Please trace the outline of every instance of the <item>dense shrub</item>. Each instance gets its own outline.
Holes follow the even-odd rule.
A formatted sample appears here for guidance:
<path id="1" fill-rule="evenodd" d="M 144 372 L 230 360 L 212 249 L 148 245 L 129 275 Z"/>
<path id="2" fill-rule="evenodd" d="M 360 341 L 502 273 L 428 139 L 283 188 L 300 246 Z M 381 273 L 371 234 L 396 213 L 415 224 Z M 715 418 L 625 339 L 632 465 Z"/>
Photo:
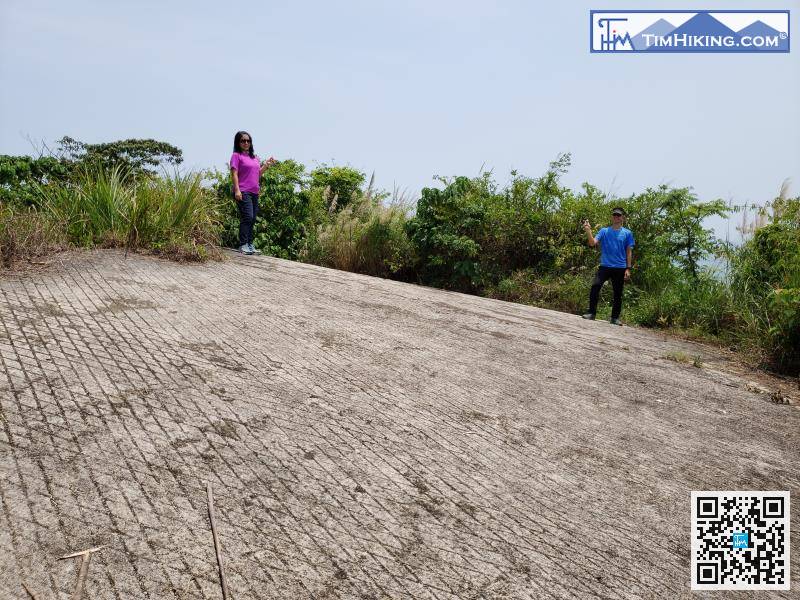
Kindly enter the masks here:
<path id="1" fill-rule="evenodd" d="M 327 190 L 326 195 L 328 199 L 327 206 L 334 212 L 347 206 L 350 202 L 359 198 L 363 192 L 363 187 L 366 180 L 366 174 L 348 166 L 329 166 L 324 164 L 310 172 L 310 186 L 318 190 Z"/>
<path id="2" fill-rule="evenodd" d="M 539 273 L 552 272 L 559 258 L 560 237 L 556 217 L 563 201 L 570 196 L 569 190 L 560 186 L 559 179 L 569 165 L 570 155 L 561 155 L 551 166 L 542 178 L 527 178 L 513 171 L 510 184 L 499 194 L 493 184 L 485 185 L 492 193 L 487 197 L 486 223 L 478 242 L 482 249 L 480 263 L 483 285 L 490 285 L 514 271 L 530 268 Z"/>
<path id="3" fill-rule="evenodd" d="M 54 221 L 61 224 L 71 243 L 80 246 L 100 245 L 105 246 L 117 246 L 123 243 L 127 229 L 124 216 L 133 202 L 134 192 L 131 178 L 119 168 L 108 170 L 84 170 L 70 185 L 52 184 L 40 188 L 37 202 Z"/>
<path id="4" fill-rule="evenodd" d="M 719 335 L 729 330 L 736 323 L 736 316 L 729 288 L 726 284 L 707 272 L 701 272 L 697 280 L 677 278 L 669 285 L 654 293 L 640 294 L 627 310 L 631 319 L 638 324 L 654 327 L 676 327 L 708 335 Z"/>
<path id="5" fill-rule="evenodd" d="M 70 165 L 65 161 L 49 156 L 34 158 L 27 156 L 18 156 L 0 155 L 0 205 L 31 206 L 35 203 L 37 186 L 53 183 L 63 183 L 67 181 L 72 171 Z"/>
<path id="6" fill-rule="evenodd" d="M 255 244 L 265 252 L 282 258 L 297 259 L 307 233 L 309 214 L 309 195 L 306 185 L 307 181 L 303 165 L 291 160 L 286 160 L 275 164 L 263 174 L 261 183 L 263 192 L 259 201 L 259 215 L 255 230 Z"/>
<path id="7" fill-rule="evenodd" d="M 417 204 L 416 216 L 407 223 L 407 231 L 419 257 L 419 277 L 422 282 L 454 289 L 468 291 L 477 289 L 480 278 L 481 247 L 478 241 L 484 236 L 489 200 L 492 193 L 492 181 L 487 173 L 482 177 L 474 179 L 463 177 L 442 181 L 446 184 L 444 189 L 424 188 Z"/>
<path id="8" fill-rule="evenodd" d="M 10 204 L 26 206 L 34 205 L 38 197 L 37 188 L 46 185 L 64 185 L 84 179 L 87 169 L 94 172 L 118 170 L 122 175 L 134 177 L 156 175 L 165 167 L 179 165 L 182 161 L 182 150 L 168 143 L 150 139 L 132 139 L 94 144 L 90 144 L 65 136 L 57 142 L 53 150 L 43 146 L 38 157 L 0 155 L 0 204 Z"/>
<path id="9" fill-rule="evenodd" d="M 773 215 L 770 223 L 756 230 L 752 237 L 740 248 L 731 253 L 731 287 L 739 306 L 739 312 L 744 315 L 744 333 L 751 342 L 761 348 L 771 366 L 781 371 L 795 373 L 800 371 L 800 198 L 789 199 L 779 198 L 773 205 Z"/>
<path id="10" fill-rule="evenodd" d="M 213 192 L 202 185 L 202 175 L 198 173 L 175 174 L 143 179 L 135 189 L 131 205 L 124 208 L 126 224 L 128 230 L 126 245 L 135 248 L 147 248 L 177 255 L 183 258 L 203 258 L 210 249 L 218 246 L 221 229 L 221 209 Z"/>

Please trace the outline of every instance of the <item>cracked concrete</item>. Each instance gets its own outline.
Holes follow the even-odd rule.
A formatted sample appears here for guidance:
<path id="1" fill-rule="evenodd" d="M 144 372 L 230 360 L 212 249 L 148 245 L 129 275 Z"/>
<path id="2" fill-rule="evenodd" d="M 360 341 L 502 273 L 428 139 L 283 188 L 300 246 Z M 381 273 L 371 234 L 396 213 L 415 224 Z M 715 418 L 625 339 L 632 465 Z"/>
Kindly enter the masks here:
<path id="1" fill-rule="evenodd" d="M 0 597 L 25 598 L 22 582 L 43 598 L 69 597 L 77 577 L 78 561 L 57 561 L 58 555 L 106 544 L 93 558 L 87 582 L 89 598 L 222 598 L 206 506 L 205 481 L 212 482 L 229 586 L 235 598 L 717 598 L 689 592 L 689 495 L 692 490 L 759 489 L 800 491 L 800 414 L 796 405 L 774 403 L 748 388 L 748 379 L 727 369 L 723 356 L 709 348 L 550 311 L 361 276 L 276 259 L 233 255 L 223 264 L 183 265 L 111 251 L 68 254 L 59 268 L 28 276 L 4 275 L 0 289 Z M 702 369 L 666 357 L 677 352 L 702 356 Z M 725 594 L 729 598 L 790 598 L 790 592 Z M 800 552 L 795 543 L 791 569 L 797 586 Z M 800 526 L 795 508 L 792 523 L 796 540 Z"/>

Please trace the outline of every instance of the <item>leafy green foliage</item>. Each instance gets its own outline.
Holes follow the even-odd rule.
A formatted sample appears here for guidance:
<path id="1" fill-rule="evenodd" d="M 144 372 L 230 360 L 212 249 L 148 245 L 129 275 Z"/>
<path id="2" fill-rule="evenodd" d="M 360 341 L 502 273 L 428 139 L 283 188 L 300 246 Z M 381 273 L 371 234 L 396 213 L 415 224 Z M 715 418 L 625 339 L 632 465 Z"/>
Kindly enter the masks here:
<path id="1" fill-rule="evenodd" d="M 141 247 L 194 246 L 200 248 L 218 243 L 221 226 L 221 210 L 213 193 L 202 185 L 202 175 L 198 173 L 175 174 L 149 178 L 139 182 L 131 201 L 131 205 L 125 209 L 128 233 L 126 245 L 130 247 Z"/>
<path id="2" fill-rule="evenodd" d="M 85 169 L 77 179 L 76 183 L 68 186 L 53 184 L 41 188 L 41 206 L 58 222 L 62 223 L 70 240 L 75 244 L 81 246 L 103 245 L 112 246 L 121 244 L 126 230 L 124 215 L 133 198 L 133 189 L 128 175 L 118 167 L 109 171 Z"/>
<path id="3" fill-rule="evenodd" d="M 479 274 L 479 257 L 481 248 L 477 240 L 483 237 L 487 214 L 488 200 L 492 193 L 490 176 L 486 175 L 475 179 L 457 177 L 450 181 L 442 179 L 445 189 L 425 188 L 417 205 L 416 216 L 407 223 L 407 232 L 420 258 L 420 277 L 422 281 L 455 289 L 470 290 L 476 286 Z"/>
<path id="4" fill-rule="evenodd" d="M 701 271 L 696 279 L 689 277 L 680 277 L 675 279 L 658 293 L 640 293 L 634 302 L 629 305 L 628 313 L 634 322 L 651 327 L 675 327 L 708 336 L 720 336 L 736 323 L 736 314 L 729 288 L 726 284 L 705 271 Z"/>
<path id="5" fill-rule="evenodd" d="M 306 236 L 309 214 L 309 195 L 306 189 L 307 181 L 303 165 L 291 159 L 276 163 L 265 172 L 261 180 L 262 193 L 259 200 L 259 213 L 254 232 L 256 245 L 263 251 L 271 255 L 289 259 L 297 259 Z"/>
<path id="6" fill-rule="evenodd" d="M 696 196 L 687 188 L 668 190 L 662 188 L 665 197 L 662 202 L 663 219 L 661 223 L 663 246 L 666 250 L 668 256 L 673 256 L 695 281 L 699 278 L 699 263 L 719 248 L 710 231 L 702 227 L 703 220 L 711 216 L 725 216 L 727 212 L 725 203 L 720 200 L 702 203 L 698 202 Z"/>
<path id="7" fill-rule="evenodd" d="M 95 144 L 88 144 L 66 136 L 57 142 L 58 146 L 58 153 L 68 162 L 86 167 L 100 167 L 106 169 L 119 168 L 134 175 L 142 173 L 156 174 L 160 168 L 170 165 L 177 166 L 183 161 L 182 150 L 168 143 L 150 139 L 131 139 Z"/>
<path id="8" fill-rule="evenodd" d="M 585 219 L 596 227 L 607 220 L 611 205 L 607 203 L 606 196 L 595 187 L 585 182 L 582 187 L 582 193 L 577 194 L 565 189 L 560 192 L 558 210 L 554 210 L 550 219 L 550 230 L 545 236 L 551 240 L 553 257 L 550 267 L 553 272 L 580 273 L 597 265 L 597 251 L 588 246 L 582 224 Z"/>
<path id="9" fill-rule="evenodd" d="M 11 203 L 22 206 L 32 206 L 37 199 L 37 187 L 51 185 L 64 185 L 82 180 L 87 170 L 112 172 L 115 168 L 127 176 L 153 175 L 161 168 L 169 165 L 176 166 L 182 162 L 182 151 L 171 144 L 149 139 L 133 139 L 97 144 L 88 144 L 66 136 L 56 143 L 56 150 L 50 154 L 37 157 L 0 155 L 0 203 Z"/>
<path id="10" fill-rule="evenodd" d="M 333 212 L 340 210 L 362 194 L 366 177 L 364 173 L 347 166 L 329 166 L 324 164 L 310 172 L 311 187 L 321 190 L 327 190 L 328 204 L 329 209 Z"/>
<path id="11" fill-rule="evenodd" d="M 559 177 L 569 164 L 570 155 L 563 155 L 551 165 L 546 174 L 540 178 L 523 177 L 514 172 L 509 186 L 501 193 L 492 194 L 488 199 L 487 210 L 487 225 L 479 242 L 482 248 L 481 271 L 484 275 L 484 282 L 488 284 L 516 270 L 532 268 L 543 274 L 553 268 L 557 260 L 559 236 L 555 235 L 555 210 L 570 192 L 559 185 Z"/>
<path id="12" fill-rule="evenodd" d="M 68 180 L 72 169 L 66 161 L 48 156 L 39 157 L 0 155 L 0 204 L 13 204 L 21 206 L 30 206 L 34 203 L 37 186 L 52 183 L 62 183 Z"/>
<path id="13" fill-rule="evenodd" d="M 544 274 L 534 269 L 523 269 L 512 273 L 499 281 L 496 285 L 485 288 L 484 293 L 491 297 L 513 302 L 519 302 L 536 306 L 572 313 L 581 312 L 585 307 L 592 277 L 590 273 L 576 274 Z"/>
<path id="14" fill-rule="evenodd" d="M 731 252 L 731 264 L 732 268 L 731 287 L 740 307 L 740 313 L 746 316 L 744 323 L 745 332 L 760 346 L 765 349 L 769 360 L 775 368 L 787 372 L 800 372 L 800 198 L 778 198 L 773 204 L 772 222 L 755 231 L 752 237 L 740 248 Z"/>

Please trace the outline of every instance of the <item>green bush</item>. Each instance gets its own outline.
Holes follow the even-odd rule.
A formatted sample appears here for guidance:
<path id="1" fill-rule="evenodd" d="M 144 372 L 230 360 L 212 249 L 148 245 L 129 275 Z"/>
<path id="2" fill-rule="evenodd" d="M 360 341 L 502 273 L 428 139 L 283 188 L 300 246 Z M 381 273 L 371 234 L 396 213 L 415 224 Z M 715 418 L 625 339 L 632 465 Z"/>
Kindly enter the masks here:
<path id="1" fill-rule="evenodd" d="M 86 171 L 103 171 L 110 172 L 116 169 L 127 176 L 155 175 L 166 165 L 176 166 L 182 162 L 182 151 L 171 144 L 150 139 L 132 139 L 95 144 L 88 144 L 66 136 L 56 142 L 54 152 L 44 146 L 40 157 L 0 155 L 0 204 L 33 205 L 39 196 L 37 191 L 41 186 L 79 183 L 84 180 Z"/>
<path id="2" fill-rule="evenodd" d="M 528 178 L 513 172 L 510 184 L 501 192 L 496 194 L 494 184 L 487 186 L 491 193 L 486 196 L 486 221 L 481 236 L 477 241 L 481 248 L 480 269 L 483 285 L 490 285 L 513 271 L 531 268 L 541 273 L 552 272 L 558 262 L 561 239 L 557 217 L 561 205 L 571 193 L 559 185 L 559 179 L 569 165 L 570 158 L 569 154 L 560 156 L 541 178 Z"/>
<path id="3" fill-rule="evenodd" d="M 489 199 L 493 192 L 491 178 L 488 173 L 481 177 L 473 179 L 458 177 L 452 180 L 441 180 L 446 184 L 444 189 L 425 188 L 417 205 L 416 216 L 407 222 L 407 231 L 419 258 L 419 278 L 424 283 L 472 292 L 477 289 L 480 278 L 481 245 L 476 241 L 484 237 Z"/>
<path id="4" fill-rule="evenodd" d="M 71 173 L 71 168 L 65 161 L 52 157 L 46 156 L 35 159 L 29 156 L 18 156 L 0 155 L 0 205 L 30 206 L 34 205 L 37 195 L 37 188 L 42 185 L 51 184 L 62 184 L 68 180 Z"/>
<path id="5" fill-rule="evenodd" d="M 599 226 L 606 224 L 611 206 L 607 201 L 606 195 L 590 184 L 584 183 L 580 195 L 567 190 L 562 190 L 559 196 L 559 203 L 551 219 L 551 232 L 553 252 L 552 270 L 557 273 L 572 273 L 595 268 L 598 262 L 597 250 L 588 246 L 586 234 L 582 225 L 584 220 L 588 220 L 596 233 Z"/>
<path id="6" fill-rule="evenodd" d="M 262 193 L 259 202 L 259 216 L 254 229 L 255 243 L 263 252 L 282 258 L 296 259 L 301 251 L 306 236 L 310 211 L 307 179 L 303 165 L 292 160 L 286 160 L 277 163 L 268 169 L 261 178 Z"/>
<path id="7" fill-rule="evenodd" d="M 196 254 L 198 258 L 204 258 L 211 247 L 218 245 L 222 219 L 221 208 L 213 192 L 203 187 L 201 173 L 176 174 L 143 179 L 134 191 L 130 205 L 122 209 L 127 229 L 126 246 L 134 248 L 149 248 L 186 257 Z"/>
<path id="8" fill-rule="evenodd" d="M 800 282 L 795 280 L 791 287 L 775 289 L 769 298 L 768 305 L 770 320 L 770 326 L 767 331 L 766 345 L 768 349 L 772 364 L 777 369 L 782 372 L 793 374 L 800 372 Z"/>
<path id="9" fill-rule="evenodd" d="M 78 172 L 87 168 L 93 169 L 112 170 L 116 168 L 129 175 L 157 175 L 165 166 L 176 167 L 183 162 L 182 150 L 168 143 L 151 139 L 131 139 L 93 144 L 86 143 L 64 135 L 57 143 L 56 153 L 63 162 Z"/>
<path id="10" fill-rule="evenodd" d="M 366 174 L 348 166 L 329 166 L 324 164 L 310 172 L 310 186 L 321 191 L 327 190 L 326 195 L 328 199 L 327 207 L 333 212 L 343 209 L 352 201 L 359 198 L 364 193 L 363 186 L 366 180 Z"/>
<path id="11" fill-rule="evenodd" d="M 789 199 L 779 198 L 774 204 L 772 222 L 757 230 L 745 244 L 731 252 L 731 289 L 736 298 L 744 325 L 744 334 L 751 343 L 761 348 L 769 365 L 782 372 L 793 373 L 800 371 L 800 198 Z"/>

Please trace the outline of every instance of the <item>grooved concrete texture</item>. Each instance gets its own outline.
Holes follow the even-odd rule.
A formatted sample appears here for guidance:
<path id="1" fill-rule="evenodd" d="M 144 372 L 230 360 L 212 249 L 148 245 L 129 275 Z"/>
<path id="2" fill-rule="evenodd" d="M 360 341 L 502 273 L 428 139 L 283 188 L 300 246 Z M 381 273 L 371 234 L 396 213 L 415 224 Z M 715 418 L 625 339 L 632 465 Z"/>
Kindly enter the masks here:
<path id="1" fill-rule="evenodd" d="M 67 597 L 75 583 L 79 561 L 57 561 L 59 555 L 102 544 L 108 546 L 93 557 L 86 589 L 92 598 L 222 598 L 207 511 L 205 481 L 212 482 L 227 574 L 234 598 L 720 598 L 689 592 L 689 491 L 734 489 L 791 490 L 797 507 L 800 488 L 800 415 L 796 406 L 774 404 L 745 389 L 746 381 L 719 368 L 714 354 L 637 329 L 581 320 L 574 316 L 266 258 L 234 256 L 222 264 L 183 265 L 110 251 L 70 255 L 62 267 L 28 277 L 5 276 L 0 288 L 0 598 L 23 598 L 22 581 L 43 598 Z M 675 349 L 705 355 L 703 369 L 662 358 Z M 724 596 L 746 598 L 791 597 L 764 592 Z M 797 586 L 800 552 L 795 543 L 792 568 Z M 798 540 L 797 509 L 791 524 Z"/>

